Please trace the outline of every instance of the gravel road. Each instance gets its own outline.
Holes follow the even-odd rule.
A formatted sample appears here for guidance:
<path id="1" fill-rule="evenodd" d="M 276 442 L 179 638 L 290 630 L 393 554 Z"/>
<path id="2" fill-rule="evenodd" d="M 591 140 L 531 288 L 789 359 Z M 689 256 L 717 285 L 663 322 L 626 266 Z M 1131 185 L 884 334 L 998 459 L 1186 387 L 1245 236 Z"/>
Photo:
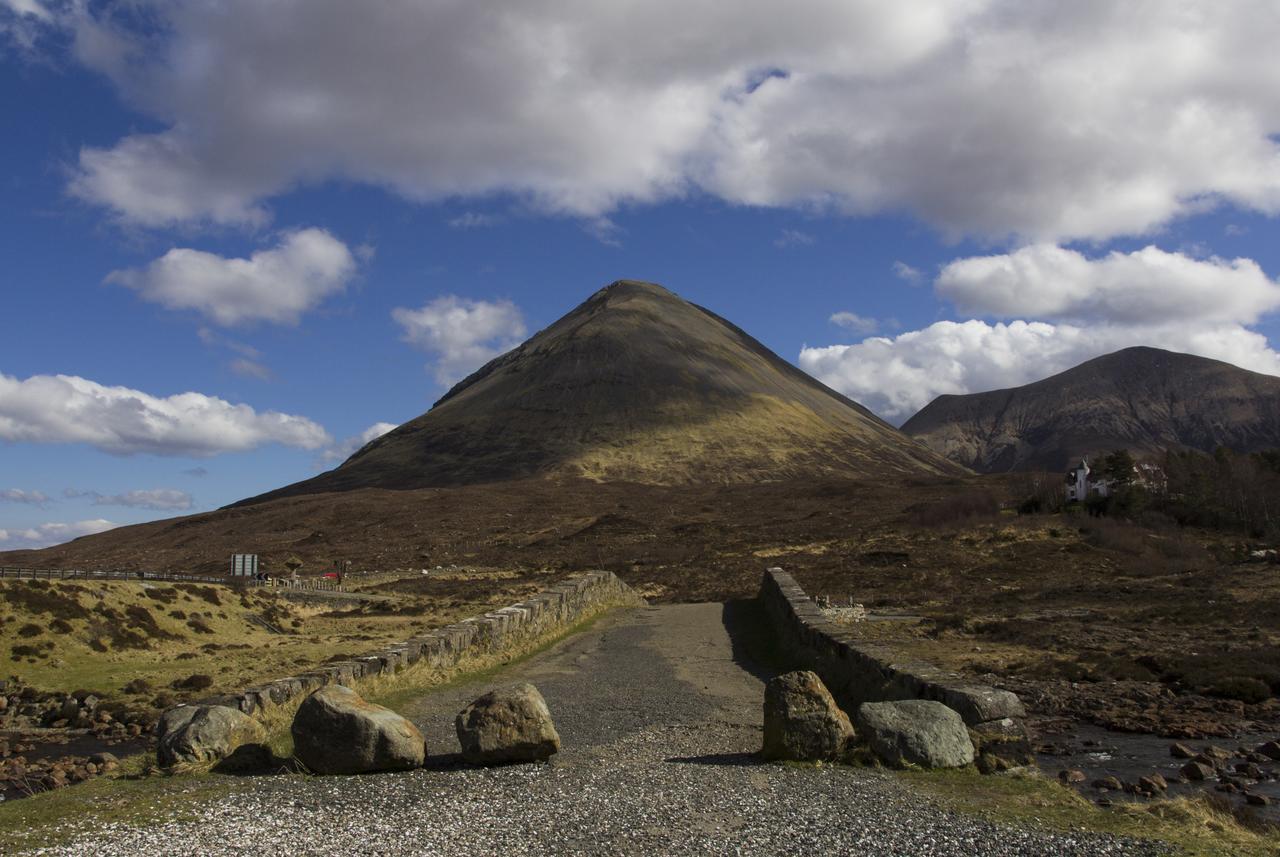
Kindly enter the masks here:
<path id="1" fill-rule="evenodd" d="M 884 772 L 838 766 L 791 766 L 759 763 L 750 754 L 759 747 L 763 678 L 737 661 L 722 604 L 660 606 L 611 614 L 593 627 L 483 684 L 452 686 L 403 708 L 423 729 L 435 761 L 413 773 L 347 777 L 280 776 L 243 779 L 231 797 L 142 829 L 107 825 L 81 831 L 71 844 L 33 853 L 68 855 L 180 854 L 201 855 L 429 855 L 684 854 L 1051 855 L 1157 854 L 1151 845 L 1092 836 L 1047 834 L 1000 826 L 944 812 Z M 548 764 L 474 770 L 458 763 L 452 720 L 462 706 L 491 687 L 531 680 L 545 694 L 565 748 Z"/>

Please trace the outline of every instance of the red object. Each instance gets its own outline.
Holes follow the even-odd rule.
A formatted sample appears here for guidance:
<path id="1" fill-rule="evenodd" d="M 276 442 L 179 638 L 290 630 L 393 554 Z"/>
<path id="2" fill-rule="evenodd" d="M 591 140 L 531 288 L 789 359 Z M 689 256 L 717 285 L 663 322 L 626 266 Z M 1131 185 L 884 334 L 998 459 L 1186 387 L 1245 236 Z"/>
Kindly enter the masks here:
<path id="1" fill-rule="evenodd" d="M 339 574 L 335 573 L 325 573 L 322 577 L 327 578 L 335 579 L 339 578 Z"/>

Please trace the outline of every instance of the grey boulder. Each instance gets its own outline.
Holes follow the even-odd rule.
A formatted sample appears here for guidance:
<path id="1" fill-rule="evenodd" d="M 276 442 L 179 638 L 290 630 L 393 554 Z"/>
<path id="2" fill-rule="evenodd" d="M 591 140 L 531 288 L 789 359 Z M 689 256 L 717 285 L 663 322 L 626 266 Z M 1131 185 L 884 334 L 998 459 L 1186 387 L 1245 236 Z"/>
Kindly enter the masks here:
<path id="1" fill-rule="evenodd" d="M 939 702 L 927 700 L 906 700 L 863 704 L 859 707 L 856 719 L 859 732 L 866 739 L 874 753 L 886 764 L 897 767 L 912 765 L 928 768 L 944 768 L 961 767 L 974 761 L 974 747 L 963 720 L 957 712 Z"/>
<path id="2" fill-rule="evenodd" d="M 291 725 L 295 757 L 312 772 L 322 774 L 352 774 L 383 771 L 400 771 L 421 767 L 426 757 L 425 739 L 413 723 L 390 709 L 368 702 L 351 689 L 341 685 L 326 685 L 313 692 L 301 703 Z"/>
<path id="3" fill-rule="evenodd" d="M 470 763 L 485 765 L 540 761 L 548 758 L 560 750 L 560 740 L 545 701 L 535 686 L 525 683 L 512 688 L 492 691 L 471 703 L 456 716 L 456 728 L 464 759 Z"/>
<path id="4" fill-rule="evenodd" d="M 817 675 L 810 671 L 795 671 L 774 678 L 766 685 L 764 701 L 764 727 L 762 757 L 775 760 L 810 761 L 842 759 L 855 736 L 849 718 L 836 704 L 830 693 Z"/>
<path id="5" fill-rule="evenodd" d="M 266 736 L 262 725 L 239 710 L 219 705 L 193 705 L 174 708 L 165 712 L 157 727 L 157 759 L 162 768 L 182 764 L 199 764 L 219 761 L 243 745 L 262 741 Z"/>

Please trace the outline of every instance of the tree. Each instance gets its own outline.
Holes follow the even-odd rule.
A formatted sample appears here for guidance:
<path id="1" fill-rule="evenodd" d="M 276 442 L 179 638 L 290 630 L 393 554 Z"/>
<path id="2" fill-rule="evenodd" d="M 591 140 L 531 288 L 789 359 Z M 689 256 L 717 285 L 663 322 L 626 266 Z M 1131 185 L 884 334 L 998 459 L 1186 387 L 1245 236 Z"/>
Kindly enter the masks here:
<path id="1" fill-rule="evenodd" d="M 1103 475 L 1119 485 L 1127 485 L 1133 481 L 1134 475 L 1135 462 L 1131 454 L 1126 449 L 1117 449 L 1104 457 L 1101 468 Z"/>

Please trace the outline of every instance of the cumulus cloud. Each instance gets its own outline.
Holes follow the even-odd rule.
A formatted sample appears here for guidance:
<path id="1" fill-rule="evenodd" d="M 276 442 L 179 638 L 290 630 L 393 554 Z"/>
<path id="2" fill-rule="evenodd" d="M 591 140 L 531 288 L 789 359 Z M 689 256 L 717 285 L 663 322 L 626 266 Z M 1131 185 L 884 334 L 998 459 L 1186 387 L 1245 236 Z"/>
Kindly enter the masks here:
<path id="1" fill-rule="evenodd" d="M 396 423 L 382 422 L 377 422 L 358 434 L 344 439 L 323 451 L 320 457 L 321 464 L 326 465 L 338 462 L 344 461 L 368 443 L 382 436 L 398 427 Z"/>
<path id="2" fill-rule="evenodd" d="M 872 334 L 879 328 L 879 323 L 876 319 L 862 316 L 852 312 L 842 311 L 834 314 L 828 318 L 830 322 L 846 329 L 862 334 Z"/>
<path id="3" fill-rule="evenodd" d="M 433 356 L 432 372 L 437 382 L 444 386 L 452 385 L 488 361 L 516 346 L 527 335 L 522 313 L 512 302 L 505 300 L 491 302 L 446 295 L 437 298 L 417 309 L 399 308 L 393 310 L 392 317 L 403 329 L 403 340 Z"/>
<path id="4" fill-rule="evenodd" d="M 356 270 L 355 259 L 345 244 L 322 229 L 311 228 L 286 233 L 275 248 L 257 252 L 248 258 L 226 258 L 207 252 L 177 247 L 143 268 L 118 270 L 109 274 L 106 280 L 136 290 L 143 298 L 171 309 L 189 309 L 198 311 L 216 323 L 227 326 L 256 321 L 296 324 L 301 314 L 320 303 L 323 299 L 344 289 Z"/>
<path id="5" fill-rule="evenodd" d="M 41 491 L 28 491 L 21 489 L 12 488 L 0 490 L 0 502 L 6 502 L 40 506 L 48 505 L 50 498 Z"/>
<path id="6" fill-rule="evenodd" d="M 1023 316 L 1082 322 L 1102 320 L 1133 325 L 1182 321 L 1190 323 L 1219 322 L 1255 323 L 1262 314 L 1280 308 L 1280 284 L 1270 279 L 1252 259 L 1198 258 L 1149 246 L 1132 253 L 1113 252 L 1094 260 L 1077 251 L 1051 245 L 1031 245 L 1006 254 L 956 260 L 944 267 L 936 283 L 936 293 L 954 303 L 961 312 L 1005 318 Z"/>
<path id="7" fill-rule="evenodd" d="M 133 133 L 106 147 L 80 151 L 71 191 L 134 222 L 157 225 L 188 221 L 259 225 L 273 196 L 299 185 L 335 178 L 382 186 L 416 201 L 509 192 L 537 208 L 595 219 L 623 206 L 706 192 L 736 204 L 823 207 L 849 213 L 909 212 L 949 233 L 1056 240 L 1140 234 L 1221 200 L 1268 213 L 1280 212 L 1280 67 L 1272 59 L 1280 34 L 1280 7 L 1270 0 L 1193 0 L 1171 5 L 1040 0 L 795 0 L 784 17 L 766 0 L 722 4 L 651 0 L 488 4 L 451 0 L 419 4 L 355 4 L 339 0 L 226 0 L 217 4 L 141 1 L 148 26 L 135 30 L 108 9 L 81 7 L 66 17 L 80 60 L 110 77 L 130 103 L 164 123 L 161 131 Z"/>
<path id="8" fill-rule="evenodd" d="M 67 488 L 63 495 L 70 499 L 88 499 L 96 506 L 117 506 L 168 511 L 180 511 L 192 509 L 193 499 L 189 493 L 174 489 L 151 489 L 133 490 L 120 494 L 107 495 L 96 491 L 86 491 Z"/>
<path id="9" fill-rule="evenodd" d="M 99 533 L 115 528 L 117 524 L 104 519 L 94 519 L 76 522 L 52 522 L 29 528 L 0 529 L 0 549 L 7 550 L 37 549 L 65 542 L 81 536 Z"/>
<path id="10" fill-rule="evenodd" d="M 1252 259 L 1199 259 L 1150 247 L 1131 253 L 1113 252 L 1096 259 L 1057 246 L 1034 245 L 1006 254 L 957 260 L 944 267 L 935 284 L 936 291 L 963 311 L 1011 321 L 944 321 L 891 338 L 875 337 L 856 343 L 802 349 L 800 367 L 894 422 L 901 422 L 941 393 L 959 394 L 1015 386 L 1041 379 L 1092 358 L 1130 346 L 1147 345 L 1219 359 L 1255 371 L 1280 375 L 1280 357 L 1264 336 L 1248 328 L 1264 314 L 1280 307 L 1280 288 Z M 1030 322 L 1017 316 L 1043 319 Z"/>
<path id="11" fill-rule="evenodd" d="M 41 443 L 84 443 L 111 454 L 145 453 L 176 456 L 210 456 L 225 452 L 244 451 L 270 443 L 315 450 L 326 446 L 331 439 L 321 426 L 304 417 L 272 411 L 259 412 L 249 406 L 193 392 L 161 397 L 121 386 L 107 386 L 73 375 L 36 375 L 23 380 L 0 373 L 0 441 Z"/>

